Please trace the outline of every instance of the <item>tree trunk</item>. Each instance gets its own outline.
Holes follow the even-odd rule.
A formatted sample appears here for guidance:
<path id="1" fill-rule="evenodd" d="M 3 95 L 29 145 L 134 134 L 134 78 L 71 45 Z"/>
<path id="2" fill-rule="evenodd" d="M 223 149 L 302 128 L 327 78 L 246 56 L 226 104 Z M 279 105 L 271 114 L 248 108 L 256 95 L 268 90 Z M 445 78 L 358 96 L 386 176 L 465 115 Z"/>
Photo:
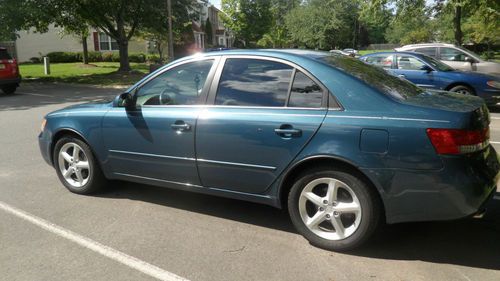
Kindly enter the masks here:
<path id="1" fill-rule="evenodd" d="M 454 25 L 454 30 L 455 44 L 461 46 L 463 42 L 462 43 L 463 38 L 463 34 L 461 28 L 461 24 L 462 8 L 460 5 L 456 5 L 455 8 L 455 12 L 453 21 Z"/>
<path id="2" fill-rule="evenodd" d="M 124 40 L 117 41 L 119 48 L 120 66 L 118 70 L 120 72 L 130 72 L 131 70 L 128 55 L 128 40 L 124 39 Z"/>
<path id="3" fill-rule="evenodd" d="M 88 51 L 87 40 L 87 36 L 82 36 L 83 58 L 83 62 L 84 64 L 88 64 L 89 63 L 88 56 Z"/>

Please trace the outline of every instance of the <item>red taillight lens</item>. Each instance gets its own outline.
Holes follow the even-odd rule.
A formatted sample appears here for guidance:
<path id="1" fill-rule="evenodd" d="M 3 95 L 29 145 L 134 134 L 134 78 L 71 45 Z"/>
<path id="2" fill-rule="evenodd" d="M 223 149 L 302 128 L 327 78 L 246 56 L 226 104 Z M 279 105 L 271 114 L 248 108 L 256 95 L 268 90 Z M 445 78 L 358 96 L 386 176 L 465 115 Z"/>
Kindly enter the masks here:
<path id="1" fill-rule="evenodd" d="M 427 134 L 431 141 L 435 149 L 438 154 L 464 154 L 479 151 L 485 148 L 489 143 L 489 128 L 478 130 L 445 129 L 437 129 L 429 128 L 427 130 Z"/>

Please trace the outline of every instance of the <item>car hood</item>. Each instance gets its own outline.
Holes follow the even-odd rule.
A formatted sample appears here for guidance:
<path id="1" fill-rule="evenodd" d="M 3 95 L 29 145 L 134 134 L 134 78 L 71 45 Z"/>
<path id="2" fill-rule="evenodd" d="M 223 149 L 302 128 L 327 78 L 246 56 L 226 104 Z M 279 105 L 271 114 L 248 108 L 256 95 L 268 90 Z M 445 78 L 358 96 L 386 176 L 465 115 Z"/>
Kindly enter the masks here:
<path id="1" fill-rule="evenodd" d="M 421 107 L 450 111 L 461 112 L 467 112 L 472 111 L 484 105 L 484 101 L 480 97 L 470 96 L 444 91 L 440 91 L 428 90 L 419 95 L 411 97 L 405 100 L 404 103 Z"/>
<path id="2" fill-rule="evenodd" d="M 69 106 L 59 110 L 47 114 L 47 118 L 48 117 L 55 115 L 63 114 L 78 113 L 103 113 L 107 112 L 108 109 L 112 107 L 112 102 L 107 101 L 103 102 L 99 102 L 92 102 L 74 105 Z"/>

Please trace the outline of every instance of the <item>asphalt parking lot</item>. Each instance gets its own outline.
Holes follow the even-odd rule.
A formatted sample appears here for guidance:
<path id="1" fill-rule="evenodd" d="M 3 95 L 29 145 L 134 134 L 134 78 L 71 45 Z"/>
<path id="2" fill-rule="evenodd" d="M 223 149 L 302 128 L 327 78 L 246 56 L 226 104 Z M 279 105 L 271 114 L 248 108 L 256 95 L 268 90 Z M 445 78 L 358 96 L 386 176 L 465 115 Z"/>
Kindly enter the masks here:
<path id="1" fill-rule="evenodd" d="M 371 242 L 361 249 L 347 254 L 329 252 L 313 247 L 295 231 L 285 212 L 262 205 L 129 183 L 115 183 L 104 193 L 94 196 L 79 196 L 66 191 L 58 179 L 53 169 L 44 162 L 38 150 L 37 138 L 42 117 L 48 112 L 72 104 L 115 97 L 121 90 L 65 85 L 26 83 L 13 95 L 0 95 L 0 280 L 155 280 L 154 276 L 168 280 L 182 279 L 195 280 L 465 280 L 500 280 L 500 191 L 488 206 L 488 212 L 483 219 L 425 223 L 411 223 L 388 226 L 381 230 Z M 496 149 L 500 149 L 500 108 L 492 109 L 491 140 Z"/>

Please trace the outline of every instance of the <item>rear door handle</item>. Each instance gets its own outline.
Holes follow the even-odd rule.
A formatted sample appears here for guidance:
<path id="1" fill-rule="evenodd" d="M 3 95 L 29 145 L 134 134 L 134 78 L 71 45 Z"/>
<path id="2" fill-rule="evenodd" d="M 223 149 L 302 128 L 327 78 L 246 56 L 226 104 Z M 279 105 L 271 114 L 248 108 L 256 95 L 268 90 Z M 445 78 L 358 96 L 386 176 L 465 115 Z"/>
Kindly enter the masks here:
<path id="1" fill-rule="evenodd" d="M 403 74 L 398 75 L 399 78 L 403 78 L 407 77 Z"/>
<path id="2" fill-rule="evenodd" d="M 191 128 L 191 126 L 183 121 L 182 120 L 178 120 L 174 122 L 176 123 L 171 124 L 171 128 L 174 130 L 179 131 L 189 131 Z"/>
<path id="3" fill-rule="evenodd" d="M 280 136 L 286 138 L 296 137 L 300 137 L 302 134 L 302 130 L 298 129 L 294 129 L 291 125 L 283 125 L 278 128 L 274 129 L 275 133 Z"/>

